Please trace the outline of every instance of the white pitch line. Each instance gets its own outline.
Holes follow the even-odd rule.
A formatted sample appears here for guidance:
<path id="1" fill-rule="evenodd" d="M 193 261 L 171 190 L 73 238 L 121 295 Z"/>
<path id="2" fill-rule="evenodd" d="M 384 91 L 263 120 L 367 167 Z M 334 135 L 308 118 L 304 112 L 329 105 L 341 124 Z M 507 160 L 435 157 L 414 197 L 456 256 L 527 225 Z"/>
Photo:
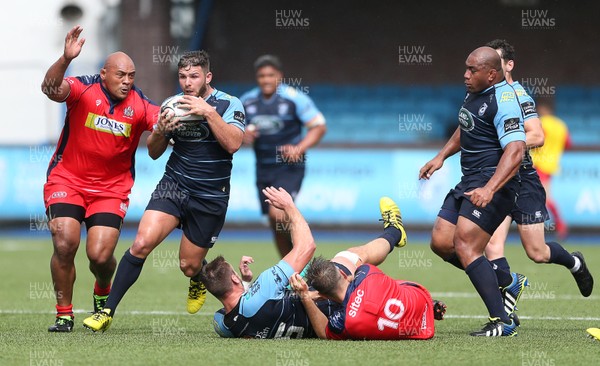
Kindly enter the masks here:
<path id="1" fill-rule="evenodd" d="M 600 321 L 600 317 L 569 317 L 547 316 L 535 316 L 519 315 L 519 319 L 530 320 L 541 320 L 572 321 L 591 321 L 596 322 Z M 166 311 L 120 311 L 117 315 L 148 315 L 167 316 L 171 315 L 182 316 L 191 316 L 193 315 L 186 312 Z M 54 315 L 55 311 L 40 311 L 18 310 L 0 310 L 0 315 Z M 483 314 L 476 315 L 446 314 L 444 318 L 453 319 L 468 319 L 473 320 L 480 319 L 484 319 L 488 316 Z M 89 312 L 81 309 L 77 309 L 73 311 L 76 314 L 92 314 Z M 213 316 L 213 313 L 203 312 L 199 312 L 194 316 Z"/>
<path id="2" fill-rule="evenodd" d="M 215 313 L 201 312 L 194 314 L 190 314 L 186 312 L 166 311 L 120 311 L 116 314 L 121 315 L 156 315 L 163 316 L 172 315 L 185 316 L 192 315 L 209 316 L 213 316 Z M 54 311 L 41 311 L 19 310 L 4 310 L 0 309 L 0 315 L 4 314 L 15 315 L 34 315 L 53 314 L 57 313 Z M 76 314 L 87 314 L 91 315 L 92 313 L 83 309 L 75 309 L 72 311 Z"/>
<path id="3" fill-rule="evenodd" d="M 545 291 L 537 290 L 529 291 L 526 289 L 523 293 L 520 300 L 580 300 L 588 301 L 593 300 L 599 300 L 600 296 L 596 295 L 585 297 L 578 295 L 567 295 L 555 294 L 556 291 L 552 290 L 543 290 Z M 445 298 L 479 298 L 479 295 L 475 292 L 431 292 L 432 297 L 441 300 Z"/>
<path id="4" fill-rule="evenodd" d="M 518 315 L 519 319 L 530 320 L 542 320 L 575 321 L 600 321 L 600 317 L 564 317 L 542 316 L 532 316 Z M 460 315 L 446 314 L 443 318 L 454 319 L 482 319 L 487 318 L 487 315 Z"/>

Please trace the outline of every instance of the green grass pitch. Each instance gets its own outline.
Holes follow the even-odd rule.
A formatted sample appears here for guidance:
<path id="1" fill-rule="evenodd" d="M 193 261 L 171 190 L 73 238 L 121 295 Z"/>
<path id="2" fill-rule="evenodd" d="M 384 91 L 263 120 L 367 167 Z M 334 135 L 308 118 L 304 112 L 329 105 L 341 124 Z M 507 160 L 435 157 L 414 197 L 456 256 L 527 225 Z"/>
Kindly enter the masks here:
<path id="1" fill-rule="evenodd" d="M 384 341 L 262 340 L 220 339 L 212 329 L 212 313 L 220 307 L 218 301 L 210 296 L 200 313 L 191 316 L 185 312 L 187 280 L 179 271 L 177 262 L 178 246 L 176 242 L 164 242 L 148 258 L 141 276 L 121 303 L 111 328 L 105 333 L 94 334 L 82 327 L 82 321 L 91 309 L 92 276 L 87 268 L 87 258 L 82 244 L 77 257 L 77 277 L 73 303 L 76 310 L 76 328 L 71 334 L 49 334 L 46 329 L 53 321 L 54 301 L 49 270 L 50 240 L 0 239 L 0 365 L 236 365 L 348 365 L 366 363 L 375 365 L 458 364 L 547 365 L 586 365 L 597 364 L 600 351 L 600 342 L 586 338 L 585 328 L 600 327 L 600 289 L 587 299 L 581 298 L 569 271 L 556 265 L 537 265 L 527 259 L 521 247 L 514 245 L 507 246 L 507 254 L 513 269 L 528 276 L 531 283 L 518 305 L 522 323 L 518 337 L 489 339 L 469 337 L 468 333 L 481 327 L 485 320 L 485 309 L 465 274 L 435 257 L 424 243 L 409 242 L 408 246 L 394 251 L 382 266 L 383 270 L 395 278 L 407 279 L 423 283 L 435 297 L 448 304 L 447 320 L 436 323 L 436 336 L 430 341 Z M 253 267 L 255 276 L 277 260 L 273 244 L 269 242 L 221 242 L 209 254 L 209 259 L 220 253 L 237 266 L 241 254 L 253 255 L 256 261 Z M 600 246 L 567 246 L 568 250 L 582 250 L 594 275 L 600 279 Z M 318 254 L 328 256 L 357 243 L 319 243 Z M 119 259 L 132 240 L 122 240 L 116 252 Z"/>

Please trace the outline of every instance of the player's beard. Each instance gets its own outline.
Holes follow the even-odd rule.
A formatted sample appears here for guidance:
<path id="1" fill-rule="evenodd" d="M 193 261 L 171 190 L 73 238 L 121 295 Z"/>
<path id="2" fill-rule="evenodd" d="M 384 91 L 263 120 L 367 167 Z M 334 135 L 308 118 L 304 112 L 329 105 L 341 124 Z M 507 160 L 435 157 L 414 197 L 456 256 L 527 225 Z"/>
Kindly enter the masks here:
<path id="1" fill-rule="evenodd" d="M 208 89 L 208 84 L 202 84 L 204 85 L 200 88 L 198 97 L 200 98 L 204 98 L 204 96 Z"/>

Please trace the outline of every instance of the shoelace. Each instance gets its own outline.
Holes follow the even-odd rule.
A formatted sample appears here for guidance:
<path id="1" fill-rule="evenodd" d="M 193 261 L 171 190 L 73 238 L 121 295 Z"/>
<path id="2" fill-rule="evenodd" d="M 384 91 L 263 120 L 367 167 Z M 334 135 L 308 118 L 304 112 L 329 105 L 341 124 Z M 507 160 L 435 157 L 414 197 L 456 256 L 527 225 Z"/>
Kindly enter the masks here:
<path id="1" fill-rule="evenodd" d="M 93 320 L 98 321 L 99 321 L 108 316 L 109 315 L 102 311 L 93 315 Z"/>
<path id="2" fill-rule="evenodd" d="M 71 320 L 66 318 L 61 317 L 56 319 L 59 319 L 57 320 L 57 324 L 62 325 L 64 325 L 69 321 Z"/>
<path id="3" fill-rule="evenodd" d="M 500 318 L 493 318 L 495 319 L 488 318 L 488 322 L 483 324 L 485 326 L 492 325 L 496 326 L 500 320 L 498 319 Z"/>
<path id="4" fill-rule="evenodd" d="M 378 220 L 379 221 L 385 222 L 389 222 L 391 225 L 394 218 L 398 221 L 398 223 L 402 224 L 402 220 L 396 215 L 395 215 L 390 211 L 386 211 L 382 213 L 383 218 Z"/>
<path id="5" fill-rule="evenodd" d="M 197 284 L 190 285 L 189 290 L 188 298 L 192 299 L 196 299 L 200 296 L 202 292 L 201 285 L 200 283 L 195 283 Z"/>

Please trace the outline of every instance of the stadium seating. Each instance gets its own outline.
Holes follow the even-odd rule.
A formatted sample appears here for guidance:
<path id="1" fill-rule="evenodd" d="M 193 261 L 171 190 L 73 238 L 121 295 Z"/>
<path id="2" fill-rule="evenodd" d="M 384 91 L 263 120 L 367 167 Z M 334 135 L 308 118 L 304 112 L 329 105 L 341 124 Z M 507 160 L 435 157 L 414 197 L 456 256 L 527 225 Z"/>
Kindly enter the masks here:
<path id="1" fill-rule="evenodd" d="M 326 117 L 328 122 L 328 132 L 322 143 L 341 144 L 418 144 L 443 141 L 457 124 L 456 115 L 465 93 L 464 85 L 417 86 L 405 85 L 345 85 L 315 84 L 305 89 Z M 560 86 L 556 89 L 556 113 L 569 125 L 573 144 L 577 146 L 588 145 L 599 145 L 600 138 L 600 87 Z M 216 86 L 233 95 L 240 95 L 251 88 L 253 84 L 228 84 Z"/>

